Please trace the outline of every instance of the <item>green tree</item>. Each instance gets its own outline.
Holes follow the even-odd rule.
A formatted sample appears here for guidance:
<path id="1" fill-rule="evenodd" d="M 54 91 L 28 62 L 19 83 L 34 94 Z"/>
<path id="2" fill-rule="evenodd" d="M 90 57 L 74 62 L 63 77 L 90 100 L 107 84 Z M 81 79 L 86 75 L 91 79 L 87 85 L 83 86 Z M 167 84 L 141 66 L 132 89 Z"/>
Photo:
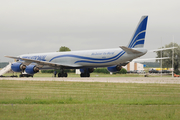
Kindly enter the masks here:
<path id="1" fill-rule="evenodd" d="M 180 46 L 176 43 L 174 43 L 174 47 L 178 47 L 174 49 L 174 72 L 177 74 L 179 74 L 180 72 L 178 69 L 180 64 L 180 60 L 179 62 L 180 58 Z M 170 50 L 166 50 L 162 51 L 162 57 L 169 57 L 169 59 L 164 59 L 162 60 L 162 64 L 163 68 L 171 68 L 172 66 L 172 49 L 168 49 Z M 164 46 L 163 48 L 166 48 L 173 47 L 173 43 L 172 42 L 169 44 Z M 156 54 L 157 52 L 157 58 L 160 58 L 161 56 L 161 51 L 157 51 Z M 160 62 L 161 64 L 161 60 L 159 60 Z"/>
<path id="2" fill-rule="evenodd" d="M 72 51 L 70 49 L 70 48 L 63 46 L 60 47 L 58 52 Z"/>
<path id="3" fill-rule="evenodd" d="M 124 68 L 123 68 L 118 72 L 121 74 L 126 74 L 127 72 L 128 71 Z"/>

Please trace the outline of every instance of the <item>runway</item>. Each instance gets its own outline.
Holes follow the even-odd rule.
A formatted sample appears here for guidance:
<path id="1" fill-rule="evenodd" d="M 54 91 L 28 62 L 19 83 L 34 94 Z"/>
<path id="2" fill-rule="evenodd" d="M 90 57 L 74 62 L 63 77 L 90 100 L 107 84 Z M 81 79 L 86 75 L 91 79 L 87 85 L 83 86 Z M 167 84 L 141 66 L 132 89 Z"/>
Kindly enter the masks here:
<path id="1" fill-rule="evenodd" d="M 28 78 L 24 77 L 26 78 L 10 78 L 2 77 L 4 78 L 0 78 L 0 80 L 15 80 L 32 81 L 58 81 L 75 82 L 100 82 L 117 83 L 149 83 L 166 84 L 180 84 L 180 78 L 164 77 L 98 77 L 82 78 L 78 78 L 80 77 L 74 78 L 76 77 L 72 78 L 71 77 L 67 78 L 62 78 L 46 77 L 42 77 Z"/>

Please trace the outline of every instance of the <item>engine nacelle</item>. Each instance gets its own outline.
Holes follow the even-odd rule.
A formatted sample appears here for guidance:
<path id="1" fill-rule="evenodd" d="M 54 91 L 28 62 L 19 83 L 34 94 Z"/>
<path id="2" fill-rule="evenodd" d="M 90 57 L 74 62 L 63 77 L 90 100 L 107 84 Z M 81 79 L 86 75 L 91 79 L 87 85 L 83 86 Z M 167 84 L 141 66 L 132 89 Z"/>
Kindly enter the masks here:
<path id="1" fill-rule="evenodd" d="M 30 65 L 26 67 L 25 72 L 28 74 L 34 74 L 38 72 L 39 72 L 39 68 L 34 65 Z"/>
<path id="2" fill-rule="evenodd" d="M 84 72 L 88 73 L 92 73 L 94 70 L 94 68 L 84 68 L 80 69 L 81 74 L 82 73 L 86 73 Z"/>
<path id="3" fill-rule="evenodd" d="M 11 68 L 14 72 L 21 72 L 25 70 L 26 68 L 26 66 L 19 62 L 15 62 L 17 63 L 12 63 Z"/>
<path id="4" fill-rule="evenodd" d="M 117 72 L 121 70 L 122 68 L 123 67 L 118 65 L 116 66 L 107 67 L 108 71 L 111 72 Z"/>

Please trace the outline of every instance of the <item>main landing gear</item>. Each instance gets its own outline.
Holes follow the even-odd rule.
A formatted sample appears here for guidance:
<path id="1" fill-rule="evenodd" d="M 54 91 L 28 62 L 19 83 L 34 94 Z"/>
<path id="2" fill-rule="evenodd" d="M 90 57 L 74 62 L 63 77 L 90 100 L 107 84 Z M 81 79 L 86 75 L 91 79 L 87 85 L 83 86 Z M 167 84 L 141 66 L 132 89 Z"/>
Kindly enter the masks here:
<path id="1" fill-rule="evenodd" d="M 69 75 L 66 73 L 58 73 L 58 77 L 67 77 Z"/>
<path id="2" fill-rule="evenodd" d="M 80 77 L 90 77 L 90 73 L 82 73 L 81 72 Z"/>
<path id="3" fill-rule="evenodd" d="M 29 74 L 20 74 L 19 77 L 33 77 L 33 75 Z"/>
<path id="4" fill-rule="evenodd" d="M 60 71 L 60 73 L 58 73 L 58 77 L 67 77 L 69 75 L 65 72 L 64 71 L 62 68 Z"/>
<path id="5" fill-rule="evenodd" d="M 94 68 L 81 68 L 80 70 L 81 72 L 80 77 L 90 77 L 90 72 L 91 74 L 94 70 Z"/>

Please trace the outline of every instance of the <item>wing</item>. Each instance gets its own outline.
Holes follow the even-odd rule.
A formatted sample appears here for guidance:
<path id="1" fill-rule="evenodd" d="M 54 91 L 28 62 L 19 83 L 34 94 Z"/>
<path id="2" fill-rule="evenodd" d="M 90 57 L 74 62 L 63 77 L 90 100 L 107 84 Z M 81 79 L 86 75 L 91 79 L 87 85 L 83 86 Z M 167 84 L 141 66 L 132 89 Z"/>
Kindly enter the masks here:
<path id="1" fill-rule="evenodd" d="M 51 67 L 82 67 L 80 65 L 76 65 L 72 64 L 74 65 L 70 65 L 66 64 L 68 65 L 64 64 L 52 63 L 53 62 L 42 61 L 30 59 L 17 57 L 9 56 L 4 56 L 6 57 L 14 59 L 22 60 L 26 62 L 23 64 L 28 65 L 32 63 L 35 63 L 39 65 L 40 67 L 44 67 L 42 66 L 47 65 Z"/>

